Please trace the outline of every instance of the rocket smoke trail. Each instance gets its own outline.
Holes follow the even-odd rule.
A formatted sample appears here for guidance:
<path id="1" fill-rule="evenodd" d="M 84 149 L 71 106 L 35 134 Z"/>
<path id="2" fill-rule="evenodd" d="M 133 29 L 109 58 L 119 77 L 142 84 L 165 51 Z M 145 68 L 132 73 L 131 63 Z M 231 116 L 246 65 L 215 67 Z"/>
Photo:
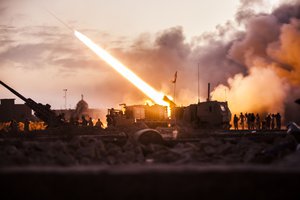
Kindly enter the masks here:
<path id="1" fill-rule="evenodd" d="M 172 101 L 172 97 L 168 97 L 164 94 L 158 91 L 157 91 L 139 77 L 119 61 L 87 37 L 69 26 L 62 20 L 55 15 L 54 13 L 49 10 L 45 8 L 44 8 L 46 12 L 47 12 L 53 17 L 67 28 L 72 31 L 76 38 L 78 39 L 103 60 L 111 66 L 116 71 L 130 82 L 142 92 L 150 98 L 156 103 L 160 105 L 167 106 L 171 105 L 170 104 L 170 103 L 165 101 L 164 98 L 171 99 Z"/>
<path id="2" fill-rule="evenodd" d="M 112 56 L 102 48 L 96 44 L 86 36 L 77 31 L 74 31 L 75 36 L 89 48 L 97 55 L 103 60 L 107 63 L 121 75 L 125 78 L 156 103 L 162 105 L 167 106 L 170 104 L 163 100 L 163 99 L 165 95 L 164 94 L 157 91 L 139 77 L 118 60 Z"/>
<path id="3" fill-rule="evenodd" d="M 69 25 L 59 18 L 52 12 L 46 8 L 44 7 L 41 8 L 44 9 L 47 13 L 53 17 L 59 22 L 65 26 L 68 30 L 72 31 L 72 33 L 74 33 L 74 29 L 71 27 Z"/>

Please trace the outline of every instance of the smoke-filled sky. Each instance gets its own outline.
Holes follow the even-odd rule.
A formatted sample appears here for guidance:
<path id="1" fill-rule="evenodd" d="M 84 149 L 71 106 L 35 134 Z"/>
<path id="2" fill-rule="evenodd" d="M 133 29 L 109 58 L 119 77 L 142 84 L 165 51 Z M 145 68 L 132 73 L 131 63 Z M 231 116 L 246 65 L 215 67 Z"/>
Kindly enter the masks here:
<path id="1" fill-rule="evenodd" d="M 136 104 L 144 102 L 147 98 L 126 80 L 109 67 L 74 37 L 72 33 L 46 12 L 43 7 L 49 9 L 68 24 L 86 35 L 111 53 L 156 89 L 173 96 L 172 81 L 175 71 L 178 71 L 176 90 L 176 103 L 186 105 L 197 102 L 197 70 L 199 65 L 200 73 L 200 91 L 201 99 L 206 99 L 206 84 L 210 81 L 214 89 L 213 99 L 228 100 L 232 110 L 236 112 L 284 112 L 289 99 L 299 96 L 300 74 L 300 66 L 298 56 L 300 52 L 300 1 L 258 0 L 219 0 L 155 1 L 133 0 L 123 1 L 113 0 L 109 1 L 95 0 L 55 0 L 51 1 L 19 0 L 0 0 L 0 72 L 0 79 L 10 85 L 21 93 L 39 102 L 51 104 L 55 108 L 64 108 L 63 89 L 67 88 L 67 106 L 74 108 L 82 93 L 91 107 L 101 108 L 114 107 L 121 103 Z M 10 98 L 14 96 L 4 89 L 0 87 L 0 98 Z"/>

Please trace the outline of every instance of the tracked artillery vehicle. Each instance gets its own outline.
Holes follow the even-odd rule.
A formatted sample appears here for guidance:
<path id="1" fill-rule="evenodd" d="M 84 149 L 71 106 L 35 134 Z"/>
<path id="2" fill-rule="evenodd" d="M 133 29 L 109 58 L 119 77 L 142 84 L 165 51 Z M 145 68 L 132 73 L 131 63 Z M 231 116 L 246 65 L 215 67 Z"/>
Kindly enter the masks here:
<path id="1" fill-rule="evenodd" d="M 32 132 L 29 134 L 23 134 L 17 136 L 27 137 L 31 139 L 46 141 L 61 140 L 67 141 L 74 137 L 79 136 L 80 138 L 85 137 L 94 139 L 101 138 L 102 142 L 114 143 L 118 145 L 124 145 L 127 140 L 127 136 L 125 133 L 116 131 L 105 132 L 101 128 L 95 127 L 86 127 L 73 125 L 65 121 L 64 116 L 55 113 L 51 108 L 49 104 L 44 105 L 36 102 L 30 98 L 26 98 L 22 95 L 0 80 L 0 84 L 2 85 L 18 97 L 24 101 L 27 106 L 33 110 L 36 117 L 37 117 L 45 123 L 49 129 L 48 131 L 44 130 L 40 130 Z M 12 137 L 15 135 L 11 135 Z"/>
<path id="2" fill-rule="evenodd" d="M 36 102 L 30 98 L 27 98 L 22 95 L 12 88 L 6 84 L 4 82 L 0 81 L 0 84 L 25 102 L 25 106 L 26 105 L 34 111 L 34 115 L 43 121 L 47 124 L 47 127 L 58 127 L 62 126 L 66 124 L 62 116 L 61 115 L 57 115 L 52 109 L 51 111 L 51 106 L 48 104 L 44 105 Z"/>

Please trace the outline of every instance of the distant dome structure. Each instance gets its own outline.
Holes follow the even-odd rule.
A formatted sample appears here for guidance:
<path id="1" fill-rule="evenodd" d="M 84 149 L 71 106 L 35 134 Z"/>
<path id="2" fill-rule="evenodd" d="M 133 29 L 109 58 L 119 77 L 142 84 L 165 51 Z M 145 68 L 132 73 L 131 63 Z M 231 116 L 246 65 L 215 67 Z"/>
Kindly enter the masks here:
<path id="1" fill-rule="evenodd" d="M 77 117 L 81 117 L 82 115 L 86 115 L 88 112 L 88 103 L 83 99 L 83 95 L 81 95 L 81 100 L 77 103 L 75 111 Z"/>

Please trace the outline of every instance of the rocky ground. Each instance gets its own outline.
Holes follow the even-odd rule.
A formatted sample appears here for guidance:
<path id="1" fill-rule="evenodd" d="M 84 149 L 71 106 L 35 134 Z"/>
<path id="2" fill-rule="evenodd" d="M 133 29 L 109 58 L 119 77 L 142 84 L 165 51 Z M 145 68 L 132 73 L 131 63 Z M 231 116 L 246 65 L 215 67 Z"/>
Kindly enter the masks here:
<path id="1" fill-rule="evenodd" d="M 247 165 L 251 164 L 272 165 L 300 166 L 300 153 L 296 151 L 297 144 L 292 136 L 287 135 L 283 137 L 276 137 L 270 140 L 264 140 L 246 137 L 231 138 L 215 137 L 204 137 L 196 142 L 187 142 L 170 145 L 152 144 L 144 145 L 139 143 L 130 136 L 125 144 L 121 145 L 110 142 L 103 142 L 101 138 L 92 136 L 86 137 L 75 136 L 62 140 L 52 140 L 48 141 L 28 140 L 24 139 L 10 141 L 4 138 L 0 140 L 0 167 L 17 166 L 70 166 L 93 165 L 119 166 L 131 164 L 146 165 L 164 164 L 179 165 L 185 164 L 208 165 L 222 165 L 226 164 L 235 165 Z"/>
<path id="2" fill-rule="evenodd" d="M 124 144 L 93 134 L 93 130 L 85 131 L 86 135 L 79 134 L 83 130 L 68 131 L 64 137 L 56 137 L 65 132 L 59 130 L 55 133 L 41 132 L 24 137 L 24 133 L 19 133 L 12 137 L 9 133 L 0 134 L 0 191 L 16 199 L 62 199 L 148 199 L 279 199 L 299 199 L 300 170 L 300 151 L 297 150 L 298 144 L 294 136 L 282 132 L 278 134 L 266 132 L 267 136 L 257 136 L 255 132 L 239 133 L 233 137 L 226 135 L 220 135 L 209 136 L 212 132 L 207 132 L 196 140 L 189 140 L 189 142 L 177 142 L 200 135 L 190 130 L 179 130 L 178 141 L 169 140 L 159 144 L 142 144 L 135 136 L 137 129 L 110 130 L 100 131 L 102 135 L 116 134 L 129 136 Z M 165 141 L 171 135 L 166 134 Z"/>

